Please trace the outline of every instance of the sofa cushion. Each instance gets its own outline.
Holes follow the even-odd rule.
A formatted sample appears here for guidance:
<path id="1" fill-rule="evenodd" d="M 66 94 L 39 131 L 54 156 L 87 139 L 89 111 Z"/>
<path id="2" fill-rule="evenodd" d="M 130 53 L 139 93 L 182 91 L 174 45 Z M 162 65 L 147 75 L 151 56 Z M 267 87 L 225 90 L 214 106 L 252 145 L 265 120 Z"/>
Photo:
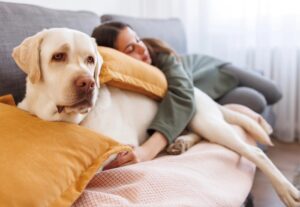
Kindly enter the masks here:
<path id="1" fill-rule="evenodd" d="M 184 28 L 182 22 L 177 18 L 158 19 L 146 18 L 138 18 L 126 16 L 118 15 L 111 15 L 107 14 L 101 16 L 101 23 L 112 21 L 120 21 L 129 24 L 137 33 L 140 37 L 144 37 L 157 38 L 167 42 L 169 44 L 179 53 L 182 54 L 187 53 L 186 42 L 186 37 Z"/>
<path id="2" fill-rule="evenodd" d="M 88 129 L 74 124 L 59 122 L 48 122 L 31 115 L 27 112 L 21 110 L 14 106 L 0 103 L 0 167 L 1 171 L 0 176 L 0 202 L 1 206 L 14 206 L 65 207 L 70 206 L 79 196 L 90 180 L 108 158 L 112 155 L 121 151 L 130 150 L 129 146 L 123 146 L 112 140 L 96 133 Z M 10 100 L 9 95 L 3 99 Z"/>
<path id="3" fill-rule="evenodd" d="M 45 28 L 56 27 L 66 27 L 79 30 L 90 35 L 95 26 L 100 24 L 99 16 L 91 12 L 81 11 L 70 11 L 49 9 L 37 6 L 22 4 L 0 2 L 0 28 L 2 28 L 0 35 L 0 96 L 5 94 L 12 93 L 17 103 L 24 97 L 25 89 L 25 75 L 17 66 L 14 62 L 11 56 L 12 50 L 15 46 L 19 45 L 25 38 L 32 35 Z"/>

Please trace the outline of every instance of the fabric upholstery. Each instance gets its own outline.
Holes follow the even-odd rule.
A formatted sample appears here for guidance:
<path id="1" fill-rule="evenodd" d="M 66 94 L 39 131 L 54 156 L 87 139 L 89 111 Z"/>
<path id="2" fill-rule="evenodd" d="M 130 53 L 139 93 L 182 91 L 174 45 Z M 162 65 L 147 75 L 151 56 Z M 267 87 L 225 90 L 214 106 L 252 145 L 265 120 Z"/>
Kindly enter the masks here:
<path id="1" fill-rule="evenodd" d="M 101 16 L 101 23 L 112 21 L 121 21 L 126 23 L 130 25 L 134 29 L 140 37 L 146 37 L 157 38 L 165 41 L 171 45 L 178 53 L 182 54 L 187 53 L 187 46 L 186 37 L 183 25 L 181 21 L 177 18 L 160 19 L 144 18 L 138 18 L 126 16 L 118 15 L 111 15 L 107 14 Z"/>
<path id="2" fill-rule="evenodd" d="M 0 176 L 0 202 L 1 206 L 13 206 L 66 207 L 70 206 L 79 196 L 95 173 L 100 169 L 103 163 L 111 155 L 124 150 L 130 150 L 128 147 L 120 145 L 116 142 L 108 138 L 93 132 L 83 127 L 72 124 L 60 122 L 50 122 L 44 121 L 21 110 L 14 106 L 0 103 L 0 167 L 1 171 Z M 8 100 L 9 96 L 4 99 Z"/>

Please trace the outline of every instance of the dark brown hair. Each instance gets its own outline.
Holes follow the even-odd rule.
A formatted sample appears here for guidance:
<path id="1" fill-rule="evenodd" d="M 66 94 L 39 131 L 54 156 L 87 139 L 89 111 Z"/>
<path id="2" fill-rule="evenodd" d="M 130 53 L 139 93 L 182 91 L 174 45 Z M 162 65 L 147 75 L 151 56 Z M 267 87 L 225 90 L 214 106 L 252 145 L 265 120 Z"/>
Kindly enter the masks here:
<path id="1" fill-rule="evenodd" d="M 152 38 L 145 38 L 141 39 L 144 43 L 148 49 L 149 52 L 152 60 L 152 65 L 158 66 L 157 65 L 157 58 L 160 53 L 164 53 L 166 54 L 173 55 L 176 57 L 178 57 L 177 53 L 165 42 L 158 39 Z"/>
<path id="2" fill-rule="evenodd" d="M 115 43 L 120 32 L 127 27 L 131 28 L 129 25 L 121 22 L 109 22 L 100 25 L 93 30 L 92 35 L 96 40 L 97 45 L 99 46 L 103 46 L 112 48 L 116 48 L 115 45 Z"/>
<path id="3" fill-rule="evenodd" d="M 116 49 L 116 45 L 115 44 L 117 39 L 120 32 L 127 27 L 132 28 L 131 26 L 125 23 L 121 22 L 109 22 L 100 25 L 93 30 L 92 37 L 96 38 L 97 45 L 102 46 L 108 47 Z M 169 54 L 177 56 L 176 52 L 165 42 L 162 41 L 158 39 L 150 38 L 145 38 L 141 39 L 145 44 L 149 51 L 152 61 L 152 65 L 158 66 L 157 65 L 157 58 L 159 53 L 162 53 Z"/>

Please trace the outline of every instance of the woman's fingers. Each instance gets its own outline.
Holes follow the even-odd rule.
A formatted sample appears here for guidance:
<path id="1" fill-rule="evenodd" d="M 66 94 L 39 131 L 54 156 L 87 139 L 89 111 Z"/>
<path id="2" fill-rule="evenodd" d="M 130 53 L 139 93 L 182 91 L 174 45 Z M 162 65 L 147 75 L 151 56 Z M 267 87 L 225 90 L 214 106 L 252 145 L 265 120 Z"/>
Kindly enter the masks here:
<path id="1" fill-rule="evenodd" d="M 115 168 L 123 165 L 126 163 L 130 162 L 134 160 L 135 160 L 135 158 L 134 153 L 130 152 L 122 152 L 118 154 L 115 160 L 114 160 L 107 165 L 105 166 L 104 170 Z"/>

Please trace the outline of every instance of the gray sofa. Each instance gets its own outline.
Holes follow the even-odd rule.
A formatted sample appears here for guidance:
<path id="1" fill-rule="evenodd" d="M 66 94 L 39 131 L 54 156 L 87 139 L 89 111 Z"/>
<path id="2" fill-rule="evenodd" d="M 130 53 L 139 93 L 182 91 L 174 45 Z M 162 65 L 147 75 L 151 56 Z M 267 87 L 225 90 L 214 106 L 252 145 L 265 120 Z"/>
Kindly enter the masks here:
<path id="1" fill-rule="evenodd" d="M 179 20 L 174 18 L 168 19 L 145 19 L 112 15 L 104 15 L 100 18 L 97 14 L 85 11 L 70 11 L 49 9 L 37 6 L 23 4 L 0 2 L 0 26 L 2 29 L 0 33 L 0 96 L 8 94 L 12 94 L 17 103 L 21 101 L 25 94 L 25 75 L 16 65 L 11 56 L 12 49 L 19 44 L 25 38 L 45 28 L 58 27 L 66 27 L 79 30 L 90 35 L 95 27 L 99 25 L 102 20 L 102 22 L 116 20 L 127 22 L 138 32 L 141 37 L 155 37 L 164 40 L 174 47 L 174 49 L 180 53 L 187 53 L 187 48 L 185 32 L 182 24 Z M 221 104 L 234 102 L 237 103 L 252 103 L 248 106 L 255 110 L 256 104 L 260 97 L 255 98 L 252 93 L 248 93 L 246 89 L 240 90 L 238 87 L 237 90 L 223 98 Z M 270 106 L 267 106 L 260 111 L 272 125 L 275 119 Z"/>
<path id="2" fill-rule="evenodd" d="M 217 101 L 221 104 L 235 103 L 245 105 L 258 113 L 262 114 L 265 119 L 273 126 L 275 125 L 275 116 L 271 106 L 279 101 L 282 96 L 281 92 L 276 87 L 275 83 L 271 82 L 265 84 L 263 80 L 256 83 L 257 79 L 255 76 L 258 74 L 262 75 L 262 72 L 258 70 L 254 72 L 249 72 L 238 70 L 234 67 L 225 66 L 224 68 L 236 75 L 247 85 L 254 85 L 263 90 L 267 97 L 266 97 L 253 87 L 241 86 L 236 88 L 218 100 Z M 101 15 L 101 23 L 112 21 L 120 21 L 128 23 L 141 37 L 152 37 L 164 40 L 170 44 L 178 53 L 183 54 L 188 53 L 186 36 L 184 28 L 181 22 L 177 18 L 162 19 L 137 18 L 119 15 Z"/>
<path id="3" fill-rule="evenodd" d="M 101 22 L 112 21 L 123 21 L 129 23 L 138 33 L 142 37 L 154 37 L 159 38 L 169 43 L 174 49 L 180 53 L 187 53 L 186 35 L 182 23 L 177 18 L 163 19 L 148 19 L 129 17 L 114 15 L 101 15 L 101 21 L 97 14 L 86 11 L 75 11 L 57 10 L 31 5 L 12 3 L 0 2 L 0 25 L 2 29 L 0 36 L 0 95 L 13 94 L 16 102 L 20 102 L 24 96 L 25 92 L 25 75 L 17 66 L 11 58 L 12 49 L 20 43 L 25 38 L 45 28 L 58 27 L 66 27 L 75 29 L 90 34 L 97 25 Z M 260 113 L 273 125 L 275 120 L 274 114 L 270 106 L 258 107 L 261 103 L 261 95 L 258 93 L 253 93 L 253 89 L 248 89 L 244 87 L 236 89 L 224 97 L 219 101 L 223 104 L 230 103 L 240 103 L 246 105 Z"/>

